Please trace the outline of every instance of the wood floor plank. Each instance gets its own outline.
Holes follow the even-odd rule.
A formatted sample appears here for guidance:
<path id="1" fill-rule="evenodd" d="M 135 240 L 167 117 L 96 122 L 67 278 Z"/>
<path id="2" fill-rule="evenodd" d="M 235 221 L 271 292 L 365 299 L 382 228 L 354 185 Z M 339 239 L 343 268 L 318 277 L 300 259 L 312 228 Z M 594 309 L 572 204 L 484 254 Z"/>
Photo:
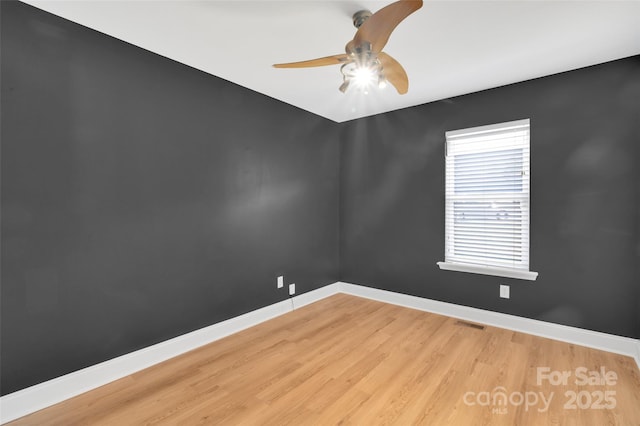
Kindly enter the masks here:
<path id="1" fill-rule="evenodd" d="M 339 294 L 299 309 L 15 421 L 10 425 L 193 425 L 204 424 L 241 425 L 297 425 L 314 424 L 395 425 L 431 424 L 444 425 L 640 425 L 640 372 L 632 358 L 489 326 L 478 328 L 455 319 L 347 295 Z M 581 366 L 589 372 L 610 371 L 618 377 L 611 383 L 576 383 Z M 549 374 L 569 373 L 566 383 L 552 383 L 547 377 L 540 379 L 540 368 Z M 606 408 L 595 403 L 606 394 L 609 398 Z"/>

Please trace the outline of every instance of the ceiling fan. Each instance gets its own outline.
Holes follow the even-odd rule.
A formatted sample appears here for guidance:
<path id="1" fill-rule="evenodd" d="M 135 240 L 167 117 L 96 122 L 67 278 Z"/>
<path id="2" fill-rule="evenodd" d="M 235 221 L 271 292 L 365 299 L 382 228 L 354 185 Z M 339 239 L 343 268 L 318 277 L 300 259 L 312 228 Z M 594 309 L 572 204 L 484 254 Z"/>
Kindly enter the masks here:
<path id="1" fill-rule="evenodd" d="M 275 68 L 298 68 L 313 67 L 342 64 L 340 69 L 343 76 L 343 82 L 339 89 L 343 94 L 350 85 L 360 86 L 366 92 L 368 87 L 376 84 L 380 87 L 384 87 L 387 82 L 393 85 L 400 95 L 407 93 L 409 84 L 406 72 L 399 62 L 382 51 L 394 29 L 409 15 L 422 7 L 423 0 L 400 0 L 386 6 L 373 14 L 367 10 L 358 11 L 353 16 L 353 24 L 358 29 L 353 39 L 347 43 L 345 49 L 346 53 L 297 62 L 290 63 L 274 64 Z"/>

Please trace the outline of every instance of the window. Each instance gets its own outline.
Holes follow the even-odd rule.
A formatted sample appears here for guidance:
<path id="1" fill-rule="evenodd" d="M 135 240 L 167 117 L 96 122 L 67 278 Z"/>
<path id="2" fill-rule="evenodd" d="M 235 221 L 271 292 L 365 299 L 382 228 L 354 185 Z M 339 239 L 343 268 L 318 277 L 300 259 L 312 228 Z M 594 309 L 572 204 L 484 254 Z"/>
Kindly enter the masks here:
<path id="1" fill-rule="evenodd" d="M 537 278 L 538 273 L 529 271 L 529 244 L 530 166 L 529 119 L 447 132 L 446 136 L 445 241 L 445 261 L 437 263 L 441 269 L 533 280 Z"/>

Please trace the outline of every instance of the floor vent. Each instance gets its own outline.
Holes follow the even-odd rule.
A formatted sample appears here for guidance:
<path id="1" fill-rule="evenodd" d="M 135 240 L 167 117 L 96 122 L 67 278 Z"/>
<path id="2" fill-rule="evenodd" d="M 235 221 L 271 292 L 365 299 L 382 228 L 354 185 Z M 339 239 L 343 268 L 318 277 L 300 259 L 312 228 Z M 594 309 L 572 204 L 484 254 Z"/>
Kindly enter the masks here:
<path id="1" fill-rule="evenodd" d="M 468 322 L 459 320 L 454 324 L 461 326 L 463 326 L 481 330 L 485 330 L 485 326 L 478 324 Z"/>

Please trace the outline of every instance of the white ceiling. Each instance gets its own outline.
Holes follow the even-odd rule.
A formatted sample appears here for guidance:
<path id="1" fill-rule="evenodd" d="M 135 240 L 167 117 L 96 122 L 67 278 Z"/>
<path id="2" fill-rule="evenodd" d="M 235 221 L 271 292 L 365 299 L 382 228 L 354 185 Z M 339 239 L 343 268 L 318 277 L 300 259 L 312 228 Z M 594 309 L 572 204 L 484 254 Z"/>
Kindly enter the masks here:
<path id="1" fill-rule="evenodd" d="M 404 65 L 410 80 L 409 93 L 401 96 L 391 87 L 366 94 L 352 90 L 343 94 L 337 90 L 342 81 L 339 66 L 301 69 L 274 69 L 272 63 L 297 61 L 341 53 L 356 31 L 351 22 L 351 14 L 363 8 L 374 12 L 390 2 L 364 0 L 342 1 L 290 1 L 95 0 L 91 1 L 25 0 L 26 3 L 306 110 L 338 122 L 376 114 L 640 54 L 640 1 L 549 1 L 492 1 L 426 0 L 422 8 L 410 16 L 397 27 L 384 50 Z"/>

